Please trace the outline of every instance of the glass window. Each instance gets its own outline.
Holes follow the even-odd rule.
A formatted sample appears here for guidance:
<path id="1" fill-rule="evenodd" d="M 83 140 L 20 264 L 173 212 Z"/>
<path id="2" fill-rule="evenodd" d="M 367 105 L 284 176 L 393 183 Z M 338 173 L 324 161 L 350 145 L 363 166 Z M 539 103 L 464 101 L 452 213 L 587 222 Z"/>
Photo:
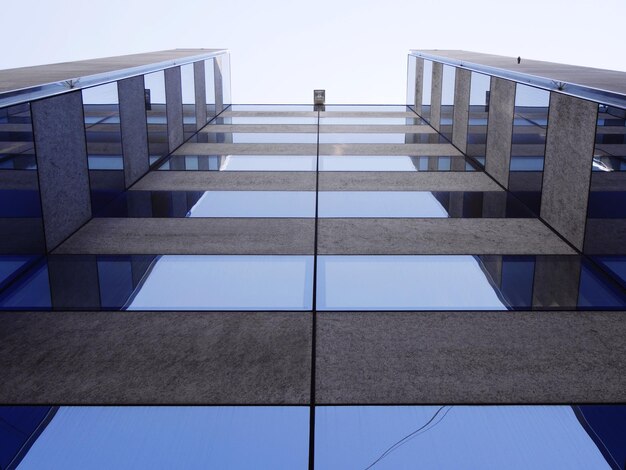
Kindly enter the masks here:
<path id="1" fill-rule="evenodd" d="M 218 468 L 254 468 L 293 469 L 306 468 L 308 460 L 309 407 L 218 406 L 212 407 L 147 407 L 125 406 L 121 407 L 61 407 L 20 464 L 19 469 L 62 468 L 70 469 L 91 468 L 137 469 L 142 468 L 176 468 L 195 469 Z"/>
<path id="2" fill-rule="evenodd" d="M 157 159 L 169 153 L 169 149 L 167 129 L 166 99 L 165 90 L 165 79 L 163 70 L 156 72 L 144 75 L 145 88 L 146 92 L 146 99 L 148 134 L 149 153 L 151 159 Z"/>
<path id="3" fill-rule="evenodd" d="M 195 133 L 197 129 L 196 122 L 195 90 L 194 69 L 193 63 L 180 66 L 183 110 L 183 117 L 185 140 Z"/>
<path id="4" fill-rule="evenodd" d="M 28 103 L 0 109 L 0 170 L 32 170 L 36 169 L 36 161 L 30 104 Z"/>
<path id="5" fill-rule="evenodd" d="M 437 255 L 425 256 L 319 256 L 318 261 L 317 306 L 321 310 L 506 310 L 493 285 L 485 274 L 476 258 L 472 256 Z"/>
<path id="6" fill-rule="evenodd" d="M 417 59 L 415 56 L 409 55 L 408 57 L 407 72 L 407 100 L 406 102 L 408 106 L 415 106 L 415 95 L 416 75 Z"/>
<path id="7" fill-rule="evenodd" d="M 420 468 L 454 469 L 465 468 L 549 469 L 554 468 L 607 469 L 611 468 L 571 407 L 566 406 L 333 406 L 316 407 L 315 432 L 315 464 L 317 469 L 351 468 L 398 469 L 416 468 L 417 461 Z"/>
<path id="8" fill-rule="evenodd" d="M 440 131 L 448 140 L 452 141 L 453 114 L 454 110 L 455 79 L 456 73 L 456 68 L 452 66 L 443 64 L 442 90 L 441 105 L 441 112 Z"/>
<path id="9" fill-rule="evenodd" d="M 129 310 L 310 310 L 312 305 L 312 276 L 313 260 L 311 256 L 267 256 L 167 255 L 159 258 L 128 306 Z"/>
<path id="10" fill-rule="evenodd" d="M 478 161 L 486 156 L 487 127 L 488 123 L 490 83 L 490 77 L 486 75 L 471 71 L 470 98 L 467 151 L 468 155 L 478 159 Z"/>

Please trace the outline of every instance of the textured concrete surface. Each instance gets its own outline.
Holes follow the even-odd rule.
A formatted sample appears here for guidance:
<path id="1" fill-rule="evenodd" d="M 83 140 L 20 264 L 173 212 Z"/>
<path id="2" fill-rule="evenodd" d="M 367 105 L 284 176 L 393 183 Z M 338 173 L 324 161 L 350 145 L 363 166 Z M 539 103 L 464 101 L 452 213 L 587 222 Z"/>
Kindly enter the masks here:
<path id="1" fill-rule="evenodd" d="M 155 171 L 149 173 L 131 189 L 136 190 L 164 191 L 230 190 L 242 191 L 247 190 L 269 190 L 273 191 L 282 190 L 315 191 L 316 185 L 316 176 L 314 172 L 265 172 L 245 171 L 229 172 L 207 171 Z"/>
<path id="2" fill-rule="evenodd" d="M 586 229 L 584 243 L 584 253 L 598 255 L 626 255 L 626 219 L 588 219 Z"/>
<path id="3" fill-rule="evenodd" d="M 145 219 L 123 218 L 100 218 L 92 220 L 57 249 L 54 254 L 303 254 L 314 254 L 314 227 L 315 223 L 314 219 L 211 218 Z"/>
<path id="4" fill-rule="evenodd" d="M 440 128 L 442 94 L 443 70 L 443 65 L 437 62 L 433 62 L 432 69 L 431 97 L 430 114 L 430 124 L 434 129 L 439 130 Z"/>
<path id="5" fill-rule="evenodd" d="M 91 206 L 85 137 L 83 121 L 82 92 L 78 91 L 33 102 L 31 106 L 37 154 L 37 160 L 42 208 L 47 248 L 51 250 L 91 218 Z"/>
<path id="6" fill-rule="evenodd" d="M 318 254 L 490 254 L 575 254 L 573 250 L 537 219 L 386 219 L 382 218 L 360 219 L 318 219 Z"/>
<path id="7" fill-rule="evenodd" d="M 620 313 L 586 312 L 510 312 L 342 313 L 317 313 L 316 400 L 317 404 L 370 403 L 455 404 L 621 402 L 626 401 L 626 347 L 623 338 L 626 333 L 626 325 Z"/>
<path id="8" fill-rule="evenodd" d="M 199 129 L 203 127 L 207 121 L 207 99 L 206 92 L 205 69 L 205 61 L 199 61 L 193 63 L 194 81 L 194 91 L 195 103 L 196 129 Z"/>
<path id="9" fill-rule="evenodd" d="M 170 152 L 182 144 L 184 140 L 183 117 L 181 73 L 180 67 L 173 67 L 164 70 L 165 80 L 166 108 L 167 122 L 168 144 Z"/>
<path id="10" fill-rule="evenodd" d="M 148 144 L 143 76 L 139 76 L 119 81 L 118 85 L 119 101 L 124 163 L 125 187 L 129 187 L 149 171 L 149 163 Z"/>
<path id="11" fill-rule="evenodd" d="M 590 186 L 592 159 L 594 147 L 597 112 L 597 103 L 592 102 L 556 93 L 551 93 L 543 177 L 543 186 L 541 202 L 541 217 L 580 250 L 583 247 L 588 198 L 588 190 Z"/>
<path id="12" fill-rule="evenodd" d="M 215 103 L 216 112 L 218 113 L 223 110 L 224 106 L 224 93 L 222 67 L 223 66 L 221 57 L 215 57 L 213 61 L 214 67 L 214 81 Z"/>
<path id="13" fill-rule="evenodd" d="M 26 190 L 31 189 L 35 190 L 38 189 L 38 176 L 36 171 L 30 170 L 0 170 L 0 189 L 4 190 L 17 189 Z"/>
<path id="14" fill-rule="evenodd" d="M 0 92 L 82 77 L 156 63 L 181 59 L 186 57 L 199 55 L 216 51 L 221 49 L 177 49 L 136 54 L 79 61 L 36 66 L 4 70 L 0 70 Z"/>
<path id="15" fill-rule="evenodd" d="M 533 308 L 539 309 L 544 308 L 556 308 L 567 305 L 572 306 L 578 304 L 578 298 L 581 267 L 581 258 L 577 256 L 571 257 L 537 257 L 535 263 L 532 298 L 532 302 Z"/>
<path id="16" fill-rule="evenodd" d="M 593 172 L 591 178 L 591 191 L 624 191 L 626 187 L 626 172 L 620 171 L 613 172 Z"/>
<path id="17" fill-rule="evenodd" d="M 247 144 L 185 143 L 173 153 L 177 155 L 316 155 L 319 146 L 313 143 L 257 144 L 259 143 Z M 462 155 L 452 144 L 319 144 L 320 155 L 413 155 L 436 156 L 447 156 Z"/>
<path id="18" fill-rule="evenodd" d="M 506 188 L 508 188 L 514 113 L 516 86 L 514 82 L 498 78 L 492 77 L 490 85 L 489 125 L 487 131 L 487 138 L 485 170 Z"/>
<path id="19" fill-rule="evenodd" d="M 467 146 L 469 115 L 470 88 L 471 84 L 471 73 L 469 70 L 457 68 L 455 76 L 454 105 L 453 120 L 452 142 L 461 152 L 466 152 Z"/>
<path id="20" fill-rule="evenodd" d="M 421 115 L 422 113 L 423 90 L 424 84 L 424 59 L 420 58 L 415 58 L 415 75 L 414 96 L 414 100 L 413 105 L 417 114 Z"/>
<path id="21" fill-rule="evenodd" d="M 319 189 L 329 191 L 345 190 L 356 191 L 448 191 L 503 191 L 495 182 L 482 172 L 319 172 Z"/>
<path id="22" fill-rule="evenodd" d="M 311 318 L 308 312 L 263 313 L 217 312 L 90 312 L 56 313 L 19 312 L 0 314 L 3 327 L 0 331 L 0 367 L 4 373 L 0 385 L 0 401 L 6 404 L 122 404 L 308 404 L 310 391 L 311 340 Z"/>
<path id="23" fill-rule="evenodd" d="M 468 66 L 472 63 L 501 68 L 515 72 L 525 73 L 555 80 L 569 82 L 621 93 L 626 93 L 626 72 L 592 68 L 533 60 L 523 57 L 520 64 L 517 64 L 517 57 L 510 57 L 459 50 L 421 50 L 421 52 L 463 61 Z"/>

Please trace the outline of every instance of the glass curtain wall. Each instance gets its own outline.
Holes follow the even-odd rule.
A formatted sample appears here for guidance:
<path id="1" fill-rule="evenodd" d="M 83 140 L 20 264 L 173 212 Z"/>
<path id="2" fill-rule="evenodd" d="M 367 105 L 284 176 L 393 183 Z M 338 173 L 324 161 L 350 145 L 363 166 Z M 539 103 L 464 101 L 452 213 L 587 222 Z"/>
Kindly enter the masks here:
<path id="1" fill-rule="evenodd" d="M 484 166 L 485 162 L 489 106 L 490 82 L 491 80 L 489 76 L 475 72 L 471 73 L 470 95 L 468 128 L 467 155 L 472 157 L 482 165 Z"/>

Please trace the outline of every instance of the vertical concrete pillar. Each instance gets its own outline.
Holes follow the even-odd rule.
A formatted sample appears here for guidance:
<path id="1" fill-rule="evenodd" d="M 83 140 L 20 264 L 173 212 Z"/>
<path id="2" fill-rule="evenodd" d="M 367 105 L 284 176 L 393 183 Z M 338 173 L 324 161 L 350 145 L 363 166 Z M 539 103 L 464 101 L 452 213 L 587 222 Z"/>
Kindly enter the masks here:
<path id="1" fill-rule="evenodd" d="M 222 56 L 218 56 L 214 58 L 214 82 L 215 98 L 216 114 L 218 114 L 223 110 L 224 106 L 223 83 L 222 67 L 223 65 Z"/>
<path id="2" fill-rule="evenodd" d="M 87 154 L 83 118 L 83 110 L 81 92 L 76 91 L 41 100 L 32 103 L 32 113 L 37 162 L 45 237 L 47 251 L 51 251 L 91 218 L 91 204 Z"/>
<path id="3" fill-rule="evenodd" d="M 118 89 L 121 127 L 123 154 L 125 188 L 128 188 L 149 171 L 149 157 L 143 75 L 118 81 Z"/>
<path id="4" fill-rule="evenodd" d="M 422 104 L 423 90 L 424 80 L 423 76 L 424 72 L 424 59 L 420 57 L 416 57 L 415 72 L 415 93 L 414 108 L 417 114 L 421 116 L 422 112 Z"/>
<path id="5" fill-rule="evenodd" d="M 193 64 L 194 70 L 195 95 L 196 117 L 196 129 L 200 129 L 205 126 L 207 119 L 206 93 L 205 72 L 204 61 L 200 61 Z"/>
<path id="6" fill-rule="evenodd" d="M 432 69 L 431 101 L 430 116 L 430 123 L 432 127 L 438 131 L 440 130 L 441 110 L 442 92 L 443 70 L 443 64 L 438 62 L 433 62 Z"/>
<path id="7" fill-rule="evenodd" d="M 552 92 L 550 99 L 548 126 L 546 142 L 540 215 L 550 225 L 578 249 L 582 250 L 583 246 L 587 212 L 588 194 L 590 183 L 598 107 L 597 103 Z"/>
<path id="8" fill-rule="evenodd" d="M 453 120 L 452 143 L 465 154 L 467 151 L 467 143 L 469 116 L 470 86 L 471 84 L 471 72 L 463 68 L 457 68 L 455 75 L 454 107 L 453 114 Z"/>
<path id="9" fill-rule="evenodd" d="M 537 309 L 558 307 L 571 308 L 577 306 L 580 277 L 581 265 L 579 256 L 537 256 L 535 264 L 533 287 L 533 295 L 532 306 Z"/>
<path id="10" fill-rule="evenodd" d="M 168 141 L 170 153 L 184 142 L 183 114 L 181 73 L 180 67 L 174 67 L 165 70 L 166 113 L 167 117 Z"/>
<path id="11" fill-rule="evenodd" d="M 516 86 L 515 82 L 491 76 L 487 135 L 485 171 L 506 188 L 508 188 L 514 115 Z"/>

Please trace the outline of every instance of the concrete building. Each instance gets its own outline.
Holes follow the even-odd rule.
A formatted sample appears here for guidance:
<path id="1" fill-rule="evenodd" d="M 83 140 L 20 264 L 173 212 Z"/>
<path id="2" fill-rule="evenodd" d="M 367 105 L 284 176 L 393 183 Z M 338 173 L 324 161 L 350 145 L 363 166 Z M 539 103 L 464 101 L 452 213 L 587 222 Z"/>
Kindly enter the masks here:
<path id="1" fill-rule="evenodd" d="M 40 409 L 5 409 L 1 420 L 22 431 L 1 457 L 0 468 L 36 466 L 48 446 L 65 446 L 71 439 L 54 441 L 53 426 L 71 426 L 82 414 L 103 411 L 67 408 L 62 405 L 208 405 L 261 414 L 236 421 L 242 428 L 280 422 L 259 434 L 288 433 L 254 447 L 269 452 L 258 466 L 336 468 L 348 465 L 403 468 L 411 457 L 394 451 L 423 424 L 464 430 L 475 452 L 450 454 L 431 441 L 418 455 L 450 469 L 465 461 L 486 469 L 479 443 L 494 446 L 472 423 L 483 420 L 508 438 L 499 455 L 509 467 L 519 468 L 623 468 L 626 452 L 617 442 L 626 430 L 623 407 L 584 406 L 626 402 L 625 245 L 626 73 L 457 51 L 410 51 L 406 105 L 232 105 L 228 50 L 179 50 L 0 71 L 0 371 L 0 403 L 48 406 Z M 357 420 L 381 427 L 375 445 L 366 439 L 342 440 Z M 573 421 L 587 433 L 555 443 Z M 465 405 L 550 405 L 574 405 L 551 408 L 469 407 Z M 381 423 L 397 424 L 409 414 L 413 416 L 397 437 Z M 536 441 L 521 444 L 506 432 L 532 432 Z M 296 452 L 290 457 L 270 449 L 287 439 Z M 104 409 L 127 419 L 134 409 Z M 509 424 L 520 417 L 530 423 L 523 429 Z M 75 457 L 88 465 L 95 451 Z M 234 455 L 226 453 L 212 462 L 218 466 Z M 516 451 L 526 456 L 512 464 L 508 459 Z M 540 440 L 553 442 L 549 449 L 537 450 Z M 102 452 L 113 452 L 99 433 Z M 448 444 L 462 437 L 447 433 Z"/>

